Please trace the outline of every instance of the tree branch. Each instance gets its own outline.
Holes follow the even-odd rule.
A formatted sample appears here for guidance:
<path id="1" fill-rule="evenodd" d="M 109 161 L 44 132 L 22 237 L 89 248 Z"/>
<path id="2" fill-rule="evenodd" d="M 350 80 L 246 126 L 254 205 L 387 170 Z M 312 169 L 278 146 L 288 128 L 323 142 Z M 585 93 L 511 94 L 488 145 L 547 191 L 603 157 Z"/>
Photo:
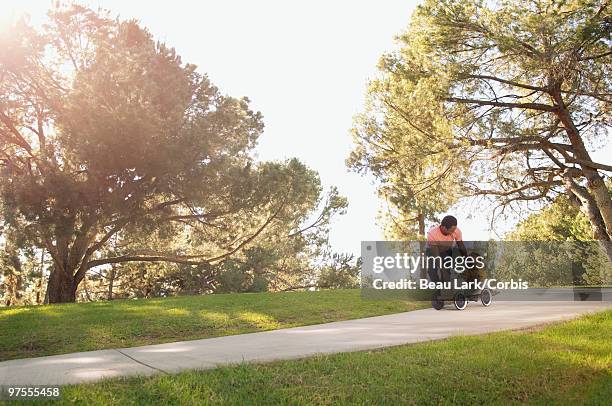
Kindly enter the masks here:
<path id="1" fill-rule="evenodd" d="M 468 99 L 453 97 L 448 97 L 446 101 L 465 104 L 474 104 L 484 106 L 506 107 L 509 108 L 518 108 L 536 110 L 548 112 L 556 112 L 558 109 L 558 107 L 545 104 L 537 103 L 513 103 L 493 101 L 488 100 Z"/>

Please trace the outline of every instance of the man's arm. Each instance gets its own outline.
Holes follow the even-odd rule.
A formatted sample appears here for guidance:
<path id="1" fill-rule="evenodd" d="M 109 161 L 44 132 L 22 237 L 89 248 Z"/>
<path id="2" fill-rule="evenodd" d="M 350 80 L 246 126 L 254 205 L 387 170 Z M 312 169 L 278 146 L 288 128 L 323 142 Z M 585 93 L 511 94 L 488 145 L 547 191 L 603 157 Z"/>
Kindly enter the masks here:
<path id="1" fill-rule="evenodd" d="M 457 240 L 459 241 L 456 241 L 458 247 L 460 251 L 463 256 L 467 256 L 467 250 L 462 240 Z"/>

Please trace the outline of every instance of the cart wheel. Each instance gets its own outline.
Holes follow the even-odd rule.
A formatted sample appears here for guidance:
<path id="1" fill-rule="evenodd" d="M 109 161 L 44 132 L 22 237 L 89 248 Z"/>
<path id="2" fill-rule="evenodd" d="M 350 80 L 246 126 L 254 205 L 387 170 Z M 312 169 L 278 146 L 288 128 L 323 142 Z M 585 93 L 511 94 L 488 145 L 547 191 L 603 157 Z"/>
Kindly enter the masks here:
<path id="1" fill-rule="evenodd" d="M 481 302 L 483 306 L 487 307 L 491 305 L 492 301 L 492 296 L 490 290 L 484 288 L 481 294 Z"/>
<path id="2" fill-rule="evenodd" d="M 468 302 L 466 296 L 462 293 L 457 293 L 454 298 L 454 305 L 457 310 L 464 310 L 466 307 Z"/>
<path id="3" fill-rule="evenodd" d="M 444 306 L 444 301 L 438 298 L 433 298 L 432 301 L 432 307 L 436 310 L 441 310 Z"/>

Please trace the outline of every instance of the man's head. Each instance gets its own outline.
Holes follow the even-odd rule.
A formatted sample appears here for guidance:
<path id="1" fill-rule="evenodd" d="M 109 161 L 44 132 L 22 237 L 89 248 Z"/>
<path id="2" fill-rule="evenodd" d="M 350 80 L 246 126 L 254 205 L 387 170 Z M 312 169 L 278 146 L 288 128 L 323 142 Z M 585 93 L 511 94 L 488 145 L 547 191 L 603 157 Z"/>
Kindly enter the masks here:
<path id="1" fill-rule="evenodd" d="M 456 229 L 457 227 L 457 220 L 454 216 L 448 215 L 443 218 L 441 222 L 440 228 L 443 234 L 445 235 L 449 235 L 453 233 Z"/>

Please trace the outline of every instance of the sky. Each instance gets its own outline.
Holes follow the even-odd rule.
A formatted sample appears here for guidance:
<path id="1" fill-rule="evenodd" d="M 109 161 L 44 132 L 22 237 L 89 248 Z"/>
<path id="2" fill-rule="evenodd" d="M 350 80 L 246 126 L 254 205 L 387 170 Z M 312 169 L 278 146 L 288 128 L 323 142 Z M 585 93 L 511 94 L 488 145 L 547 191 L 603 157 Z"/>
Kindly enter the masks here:
<path id="1" fill-rule="evenodd" d="M 336 186 L 349 202 L 347 213 L 332 222 L 330 240 L 334 251 L 359 254 L 361 240 L 382 240 L 382 231 L 376 221 L 377 213 L 382 207 L 371 178 L 348 171 L 344 163 L 352 148 L 350 133 L 354 115 L 362 111 L 367 81 L 375 76 L 377 63 L 381 55 L 395 48 L 394 36 L 402 32 L 407 26 L 416 1 L 396 0 L 312 0 L 306 1 L 254 0 L 194 1 L 182 0 L 164 1 L 86 0 L 79 3 L 95 8 L 101 7 L 124 19 L 136 18 L 153 33 L 155 38 L 175 48 L 184 61 L 197 65 L 223 93 L 236 97 L 247 96 L 251 101 L 252 108 L 262 112 L 266 126 L 256 151 L 259 160 L 282 160 L 294 156 L 319 173 L 324 187 Z M 514 223 L 498 224 L 495 232 L 490 230 L 486 215 L 492 207 L 469 202 L 456 209 L 465 240 L 484 240 L 497 237 Z M 34 23 L 42 18 L 51 0 L 0 0 L 3 9 L 17 13 L 28 12 Z M 603 162 L 611 160 L 612 148 L 605 148 L 594 155 Z"/>

